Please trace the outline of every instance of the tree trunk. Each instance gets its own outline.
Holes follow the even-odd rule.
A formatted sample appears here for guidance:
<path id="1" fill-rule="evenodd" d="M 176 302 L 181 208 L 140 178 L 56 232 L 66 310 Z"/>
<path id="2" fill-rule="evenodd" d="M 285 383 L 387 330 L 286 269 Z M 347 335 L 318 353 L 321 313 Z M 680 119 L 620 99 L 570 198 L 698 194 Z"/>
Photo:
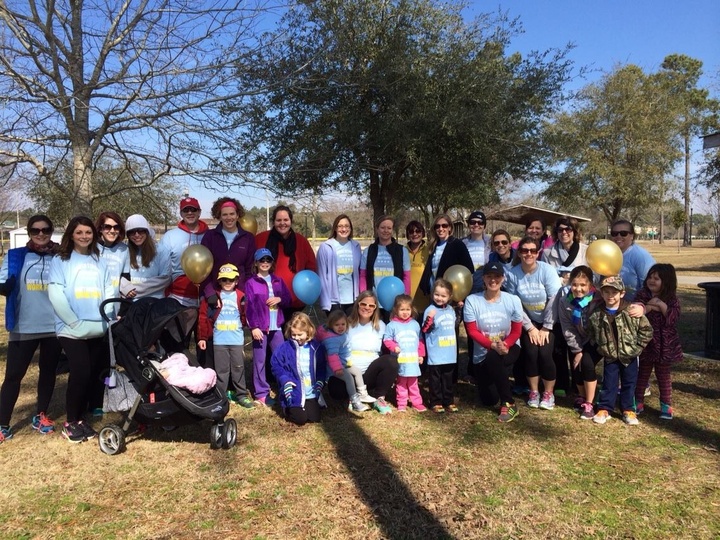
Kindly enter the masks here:
<path id="1" fill-rule="evenodd" d="M 91 166 L 92 154 L 88 144 L 73 144 L 73 187 L 74 195 L 72 208 L 73 210 L 73 215 L 83 215 L 91 217 L 92 209 L 92 204 L 91 204 L 93 192 L 92 187 L 92 170 Z"/>
<path id="2" fill-rule="evenodd" d="M 381 179 L 379 171 L 373 170 L 369 170 L 370 180 L 370 200 L 373 213 L 373 230 L 374 228 L 374 224 L 379 217 L 385 214 L 385 201 L 382 192 Z"/>

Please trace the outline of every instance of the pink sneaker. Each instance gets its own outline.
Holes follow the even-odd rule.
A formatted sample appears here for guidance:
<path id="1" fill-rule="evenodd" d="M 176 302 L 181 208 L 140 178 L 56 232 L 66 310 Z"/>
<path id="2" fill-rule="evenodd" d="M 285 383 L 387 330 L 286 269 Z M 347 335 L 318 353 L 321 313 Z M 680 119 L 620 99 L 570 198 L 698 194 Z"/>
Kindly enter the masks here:
<path id="1" fill-rule="evenodd" d="M 429 409 L 421 403 L 418 405 L 413 405 L 413 408 L 418 412 L 425 412 Z"/>

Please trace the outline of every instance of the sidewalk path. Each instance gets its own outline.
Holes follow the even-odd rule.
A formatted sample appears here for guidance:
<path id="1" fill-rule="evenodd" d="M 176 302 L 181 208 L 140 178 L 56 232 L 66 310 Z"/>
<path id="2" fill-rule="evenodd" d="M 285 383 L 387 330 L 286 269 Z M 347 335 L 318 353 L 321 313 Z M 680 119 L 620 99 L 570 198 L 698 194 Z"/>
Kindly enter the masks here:
<path id="1" fill-rule="evenodd" d="M 701 276 L 699 275 L 677 275 L 678 285 L 698 285 L 699 283 L 710 282 L 720 282 L 720 276 L 706 275 Z"/>

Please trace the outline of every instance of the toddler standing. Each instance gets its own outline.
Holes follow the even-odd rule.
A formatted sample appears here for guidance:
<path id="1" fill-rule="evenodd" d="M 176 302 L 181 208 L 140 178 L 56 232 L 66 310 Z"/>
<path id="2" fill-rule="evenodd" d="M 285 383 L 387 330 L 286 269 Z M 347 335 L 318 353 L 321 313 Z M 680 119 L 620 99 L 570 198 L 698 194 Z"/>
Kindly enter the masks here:
<path id="1" fill-rule="evenodd" d="M 414 317 L 415 313 L 411 296 L 404 294 L 396 296 L 391 315 L 391 320 L 386 327 L 383 343 L 391 352 L 398 355 L 399 370 L 396 385 L 397 406 L 399 412 L 405 411 L 409 400 L 413 408 L 422 413 L 428 409 L 423 405 L 419 389 L 418 380 L 420 373 L 420 364 L 423 360 L 425 353 L 424 343 L 420 340 L 420 326 Z"/>

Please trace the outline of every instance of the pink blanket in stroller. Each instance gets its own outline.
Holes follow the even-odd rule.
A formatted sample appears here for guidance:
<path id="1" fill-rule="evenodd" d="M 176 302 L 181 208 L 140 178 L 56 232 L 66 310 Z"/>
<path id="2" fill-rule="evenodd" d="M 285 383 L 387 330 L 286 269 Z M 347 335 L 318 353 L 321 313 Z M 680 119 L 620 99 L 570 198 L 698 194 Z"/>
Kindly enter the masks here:
<path id="1" fill-rule="evenodd" d="M 194 394 L 201 394 L 209 390 L 215 386 L 217 379 L 215 371 L 208 368 L 190 366 L 187 356 L 181 353 L 175 353 L 169 357 L 160 364 L 160 370 L 167 382 L 175 386 L 185 389 Z"/>

